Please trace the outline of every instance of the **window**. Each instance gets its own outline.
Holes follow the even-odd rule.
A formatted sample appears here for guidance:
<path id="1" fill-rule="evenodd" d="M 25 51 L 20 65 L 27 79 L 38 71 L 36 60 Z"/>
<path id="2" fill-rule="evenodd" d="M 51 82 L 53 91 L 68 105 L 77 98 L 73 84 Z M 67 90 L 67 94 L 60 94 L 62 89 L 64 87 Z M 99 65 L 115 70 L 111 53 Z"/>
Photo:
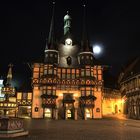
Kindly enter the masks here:
<path id="1" fill-rule="evenodd" d="M 82 76 L 86 75 L 84 74 L 84 70 L 81 70 L 81 76 Z"/>
<path id="2" fill-rule="evenodd" d="M 47 74 L 47 69 L 45 69 L 44 72 L 44 74 Z"/>
<path id="3" fill-rule="evenodd" d="M 51 95 L 51 90 L 47 90 L 47 94 L 50 95 Z"/>
<path id="4" fill-rule="evenodd" d="M 81 96 L 85 96 L 85 91 L 81 91 Z"/>
<path id="5" fill-rule="evenodd" d="M 54 69 L 54 74 L 56 74 L 56 69 Z"/>
<path id="6" fill-rule="evenodd" d="M 54 70 L 50 69 L 49 68 L 48 74 L 52 74 L 52 71 Z"/>
<path id="7" fill-rule="evenodd" d="M 70 65 L 71 65 L 72 61 L 72 59 L 69 55 L 66 59 L 67 60 L 67 64 Z"/>
<path id="8" fill-rule="evenodd" d="M 86 76 L 90 76 L 90 70 L 88 70 L 90 69 L 86 70 Z"/>
<path id="9" fill-rule="evenodd" d="M 72 79 L 75 79 L 75 74 L 72 74 Z"/>
<path id="10" fill-rule="evenodd" d="M 62 79 L 66 78 L 65 75 L 66 77 L 65 73 L 63 74 L 62 75 Z"/>
<path id="11" fill-rule="evenodd" d="M 90 95 L 90 91 L 86 91 L 86 96 L 89 96 Z"/>
<path id="12" fill-rule="evenodd" d="M 102 71 L 100 70 L 98 70 L 98 74 L 102 74 Z"/>
<path id="13" fill-rule="evenodd" d="M 54 95 L 56 94 L 54 89 L 52 92 L 53 96 Z"/>
<path id="14" fill-rule="evenodd" d="M 98 80 L 102 80 L 102 75 L 98 75 Z"/>
<path id="15" fill-rule="evenodd" d="M 40 77 L 39 76 L 39 73 L 33 73 L 33 77 L 36 78 Z"/>
<path id="16" fill-rule="evenodd" d="M 70 79 L 70 74 L 67 74 L 67 78 Z"/>
<path id="17" fill-rule="evenodd" d="M 17 95 L 17 99 L 21 99 L 22 95 L 22 93 L 18 92 Z"/>

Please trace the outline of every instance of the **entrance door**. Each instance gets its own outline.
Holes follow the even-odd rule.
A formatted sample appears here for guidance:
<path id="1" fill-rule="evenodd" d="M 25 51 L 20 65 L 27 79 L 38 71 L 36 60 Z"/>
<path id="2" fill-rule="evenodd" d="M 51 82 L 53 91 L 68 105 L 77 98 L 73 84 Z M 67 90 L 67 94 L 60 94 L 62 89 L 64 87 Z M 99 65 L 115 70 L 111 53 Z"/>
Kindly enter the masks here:
<path id="1" fill-rule="evenodd" d="M 66 115 L 68 119 L 71 119 L 72 117 L 72 113 L 70 109 L 66 110 Z"/>
<path id="2" fill-rule="evenodd" d="M 86 109 L 86 113 L 85 111 L 86 115 L 87 120 L 89 118 L 91 118 L 91 114 L 89 109 Z"/>
<path id="3" fill-rule="evenodd" d="M 47 118 L 52 118 L 52 113 L 51 109 L 47 108 L 45 108 L 44 113 L 44 117 Z"/>

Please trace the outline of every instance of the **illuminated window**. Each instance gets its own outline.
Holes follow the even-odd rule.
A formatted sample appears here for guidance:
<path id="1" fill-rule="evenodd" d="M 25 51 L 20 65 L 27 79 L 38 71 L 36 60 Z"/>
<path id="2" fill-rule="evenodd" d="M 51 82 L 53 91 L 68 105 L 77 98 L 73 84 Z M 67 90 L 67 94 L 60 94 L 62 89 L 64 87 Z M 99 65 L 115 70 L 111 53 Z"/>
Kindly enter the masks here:
<path id="1" fill-rule="evenodd" d="M 72 73 L 75 73 L 75 69 L 72 69 Z"/>
<path id="2" fill-rule="evenodd" d="M 70 74 L 67 74 L 67 78 L 70 79 Z"/>
<path id="3" fill-rule="evenodd" d="M 47 70 L 45 68 L 44 73 L 45 74 L 47 74 Z"/>
<path id="4" fill-rule="evenodd" d="M 66 69 L 62 69 L 62 73 L 66 73 Z"/>
<path id="5" fill-rule="evenodd" d="M 98 75 L 98 80 L 102 80 L 102 75 Z"/>
<path id="6" fill-rule="evenodd" d="M 36 72 L 40 71 L 39 70 L 39 68 L 35 67 L 34 70 Z"/>
<path id="7" fill-rule="evenodd" d="M 54 74 L 56 74 L 56 69 L 54 69 Z"/>
<path id="8" fill-rule="evenodd" d="M 49 86 L 46 88 L 51 90 L 52 88 L 53 87 Z"/>
<path id="9" fill-rule="evenodd" d="M 61 74 L 59 73 L 57 74 L 59 78 L 61 78 Z"/>
<path id="10" fill-rule="evenodd" d="M 33 77 L 36 78 L 40 77 L 39 76 L 39 73 L 33 73 Z"/>
<path id="11" fill-rule="evenodd" d="M 22 93 L 17 93 L 17 99 L 21 99 L 22 97 Z"/>
<path id="12" fill-rule="evenodd" d="M 62 72 L 61 71 L 61 69 L 58 69 L 58 73 Z"/>
<path id="13" fill-rule="evenodd" d="M 40 72 L 43 72 L 43 68 L 40 68 Z"/>
<path id="14" fill-rule="evenodd" d="M 90 87 L 86 87 L 86 90 L 90 90 Z"/>
<path id="15" fill-rule="evenodd" d="M 81 91 L 81 96 L 85 96 L 85 91 Z"/>
<path id="16" fill-rule="evenodd" d="M 89 96 L 90 95 L 90 91 L 86 91 L 86 96 Z"/>
<path id="17" fill-rule="evenodd" d="M 53 96 L 54 95 L 56 94 L 54 89 L 52 92 Z"/>
<path id="18" fill-rule="evenodd" d="M 75 74 L 72 74 L 72 79 L 75 79 Z"/>
<path id="19" fill-rule="evenodd" d="M 43 94 L 46 94 L 46 89 L 43 89 Z"/>
<path id="20" fill-rule="evenodd" d="M 47 90 L 47 94 L 50 95 L 51 95 L 51 90 Z"/>
<path id="21" fill-rule="evenodd" d="M 102 74 L 102 71 L 100 70 L 98 70 L 98 74 Z"/>
<path id="22" fill-rule="evenodd" d="M 67 73 L 70 73 L 70 69 L 67 69 Z"/>
<path id="23" fill-rule="evenodd" d="M 62 74 L 62 77 L 63 79 L 67 77 L 66 76 L 65 74 Z"/>
<path id="24" fill-rule="evenodd" d="M 90 76 L 90 70 L 86 70 L 86 76 Z"/>
<path id="25" fill-rule="evenodd" d="M 97 73 L 96 69 L 93 70 L 94 75 L 98 74 Z"/>
<path id="26" fill-rule="evenodd" d="M 48 74 L 52 74 L 52 71 L 54 70 L 50 69 L 49 68 Z"/>
<path id="27" fill-rule="evenodd" d="M 84 70 L 81 70 L 81 76 L 82 76 L 86 75 L 84 74 Z"/>
<path id="28" fill-rule="evenodd" d="M 76 70 L 76 74 L 79 74 L 79 70 Z"/>

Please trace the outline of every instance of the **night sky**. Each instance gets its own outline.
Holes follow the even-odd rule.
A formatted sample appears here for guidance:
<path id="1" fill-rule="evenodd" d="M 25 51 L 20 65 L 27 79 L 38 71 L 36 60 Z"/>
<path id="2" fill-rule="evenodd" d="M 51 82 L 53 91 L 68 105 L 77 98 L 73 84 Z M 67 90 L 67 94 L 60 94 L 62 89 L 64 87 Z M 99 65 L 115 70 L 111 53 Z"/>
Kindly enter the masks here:
<path id="1" fill-rule="evenodd" d="M 13 69 L 14 85 L 18 87 L 22 85 L 23 86 L 29 84 L 31 77 L 31 71 L 27 64 L 27 62 L 31 63 L 36 62 L 40 62 L 44 57 L 44 51 L 49 31 L 50 22 L 52 14 L 52 4 L 51 0 L 47 0 L 43 2 L 37 1 L 39 2 L 25 2 L 27 1 L 21 2 L 21 1 L 9 3 L 3 2 L 0 3 L 0 47 L 1 51 L 0 58 L 0 76 L 5 77 L 8 69 L 7 65 L 12 62 L 14 66 Z M 138 2 L 136 0 L 128 2 L 110 1 L 99 0 L 97 1 L 92 0 L 90 1 L 86 1 L 87 12 L 88 30 L 91 47 L 94 44 L 100 44 L 103 48 L 103 53 L 97 58 L 105 64 L 111 66 L 111 70 L 113 74 L 117 74 L 122 66 L 129 60 L 139 55 L 140 53 L 140 10 Z M 72 18 L 72 32 L 79 41 L 81 39 L 83 14 L 82 0 L 68 1 L 60 1 L 56 0 L 55 19 L 55 25 L 56 35 L 59 39 L 63 34 L 63 18 L 68 10 Z"/>

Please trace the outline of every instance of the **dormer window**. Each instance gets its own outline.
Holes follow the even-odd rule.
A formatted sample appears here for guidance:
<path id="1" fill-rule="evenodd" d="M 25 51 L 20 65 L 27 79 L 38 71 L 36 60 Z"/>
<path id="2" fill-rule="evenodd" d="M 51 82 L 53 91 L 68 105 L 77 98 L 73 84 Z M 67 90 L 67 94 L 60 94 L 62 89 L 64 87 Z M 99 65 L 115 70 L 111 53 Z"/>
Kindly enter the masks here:
<path id="1" fill-rule="evenodd" d="M 72 61 L 72 59 L 69 55 L 66 59 L 67 60 L 67 64 L 70 65 L 71 65 Z"/>

